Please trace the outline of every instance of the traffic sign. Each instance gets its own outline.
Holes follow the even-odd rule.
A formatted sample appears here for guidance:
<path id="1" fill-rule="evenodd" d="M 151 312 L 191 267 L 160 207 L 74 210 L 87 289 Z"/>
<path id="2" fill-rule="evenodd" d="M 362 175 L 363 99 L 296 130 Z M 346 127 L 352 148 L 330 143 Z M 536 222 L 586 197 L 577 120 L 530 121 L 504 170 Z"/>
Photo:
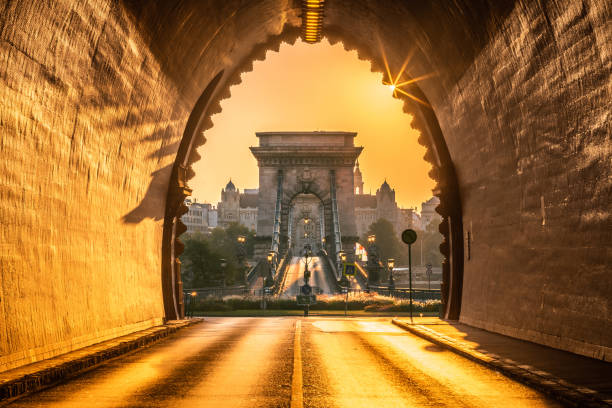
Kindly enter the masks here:
<path id="1" fill-rule="evenodd" d="M 356 268 L 355 264 L 351 263 L 344 263 L 343 266 L 343 274 L 346 276 L 355 276 L 356 272 Z"/>
<path id="2" fill-rule="evenodd" d="M 300 287 L 300 293 L 303 295 L 311 295 L 312 293 L 312 288 L 310 285 L 306 284 Z"/>
<path id="3" fill-rule="evenodd" d="M 417 239 L 417 232 L 411 229 L 407 229 L 402 232 L 401 238 L 404 243 L 410 245 L 414 243 Z"/>
<path id="4" fill-rule="evenodd" d="M 312 294 L 310 295 L 297 295 L 297 305 L 300 306 L 309 306 L 316 303 L 316 295 Z"/>

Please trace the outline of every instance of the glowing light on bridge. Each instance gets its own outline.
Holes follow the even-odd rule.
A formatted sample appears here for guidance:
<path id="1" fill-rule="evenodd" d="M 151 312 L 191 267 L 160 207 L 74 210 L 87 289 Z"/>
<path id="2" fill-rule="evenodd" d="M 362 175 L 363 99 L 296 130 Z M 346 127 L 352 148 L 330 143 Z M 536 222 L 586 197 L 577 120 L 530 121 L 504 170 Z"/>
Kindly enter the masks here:
<path id="1" fill-rule="evenodd" d="M 320 42 L 323 22 L 323 17 L 324 0 L 302 0 L 302 39 L 308 43 L 315 43 Z"/>

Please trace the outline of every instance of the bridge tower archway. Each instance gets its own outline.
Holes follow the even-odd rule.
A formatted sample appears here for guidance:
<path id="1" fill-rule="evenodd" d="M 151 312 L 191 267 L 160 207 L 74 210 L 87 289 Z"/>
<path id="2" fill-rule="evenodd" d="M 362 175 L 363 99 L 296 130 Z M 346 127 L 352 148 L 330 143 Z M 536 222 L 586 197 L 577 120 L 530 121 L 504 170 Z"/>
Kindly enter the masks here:
<path id="1" fill-rule="evenodd" d="M 321 199 L 314 194 L 308 193 L 299 193 L 288 204 L 286 228 L 287 244 L 287 249 L 292 251 L 294 255 L 298 255 L 301 250 L 308 244 L 315 253 L 325 248 L 325 243 L 327 239 L 325 217 L 325 205 Z"/>
<path id="2" fill-rule="evenodd" d="M 256 257 L 263 259 L 268 252 L 281 253 L 286 251 L 289 238 L 292 203 L 297 196 L 305 194 L 317 197 L 321 202 L 325 241 L 328 254 L 333 257 L 338 257 L 341 251 L 351 254 L 358 238 L 356 227 L 354 207 L 354 189 L 353 170 L 356 160 L 363 148 L 354 146 L 355 132 L 262 132 L 257 134 L 260 146 L 250 148 L 257 160 L 259 168 L 259 185 Z"/>

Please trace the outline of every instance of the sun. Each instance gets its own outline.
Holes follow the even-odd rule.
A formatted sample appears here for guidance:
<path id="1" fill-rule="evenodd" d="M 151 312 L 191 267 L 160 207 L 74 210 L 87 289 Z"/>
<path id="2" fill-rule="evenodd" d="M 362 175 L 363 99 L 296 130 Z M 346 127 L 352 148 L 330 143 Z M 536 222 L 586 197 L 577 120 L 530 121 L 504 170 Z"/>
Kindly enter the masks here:
<path id="1" fill-rule="evenodd" d="M 429 104 L 421 99 L 401 88 L 403 86 L 409 85 L 429 78 L 435 76 L 435 73 L 431 73 L 427 74 L 400 82 L 403 76 L 406 72 L 407 67 L 413 54 L 413 50 L 409 53 L 396 76 L 392 75 L 384 50 L 381 43 L 381 52 L 386 71 L 386 80 L 383 80 L 383 84 L 389 87 L 392 93 L 393 97 L 397 97 L 399 92 L 400 93 L 421 104 L 431 108 Z"/>

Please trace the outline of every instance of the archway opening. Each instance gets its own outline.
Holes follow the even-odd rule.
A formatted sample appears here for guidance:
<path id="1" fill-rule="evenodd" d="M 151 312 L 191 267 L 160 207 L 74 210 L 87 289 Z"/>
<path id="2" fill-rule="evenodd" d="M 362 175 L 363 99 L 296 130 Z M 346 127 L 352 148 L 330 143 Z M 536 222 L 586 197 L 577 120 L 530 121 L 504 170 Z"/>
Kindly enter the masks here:
<path id="1" fill-rule="evenodd" d="M 288 234 L 288 249 L 293 250 L 295 254 L 299 254 L 307 247 L 312 248 L 313 251 L 317 252 L 324 249 L 325 227 L 323 204 L 319 198 L 313 194 L 299 194 L 293 199 L 289 210 L 288 225 L 289 229 Z"/>
<path id="2" fill-rule="evenodd" d="M 371 68 L 369 61 L 358 61 L 355 54 L 347 53 L 340 44 L 333 45 L 324 43 L 315 47 L 335 48 L 343 54 L 349 54 L 351 58 L 362 65 L 360 75 L 365 72 L 364 78 L 355 79 L 355 75 L 343 75 L 342 69 L 335 71 L 335 81 L 330 83 L 341 88 L 334 93 L 329 91 L 332 96 L 318 100 L 328 100 L 328 111 L 321 115 L 314 115 L 305 108 L 309 106 L 309 100 L 307 96 L 308 85 L 303 89 L 296 91 L 296 87 L 286 86 L 278 75 L 290 72 L 293 79 L 297 78 L 305 83 L 304 73 L 309 70 L 299 71 L 289 69 L 277 70 L 273 80 L 264 81 L 255 79 L 254 84 L 264 86 L 263 90 L 249 83 L 251 76 L 255 77 L 259 70 L 267 66 L 273 66 L 276 58 L 280 59 L 284 53 L 294 51 L 300 47 L 313 47 L 298 43 L 296 45 L 282 44 L 278 53 L 267 52 L 265 63 L 255 62 L 253 72 L 242 76 L 242 84 L 231 89 L 232 97 L 222 102 L 223 109 L 220 114 L 211 118 L 215 125 L 205 133 L 208 143 L 195 154 L 197 160 L 202 155 L 206 158 L 187 171 L 196 175 L 189 183 L 194 195 L 201 201 L 215 202 L 214 196 L 202 192 L 206 190 L 218 190 L 221 180 L 212 181 L 217 174 L 227 180 L 229 178 L 242 185 L 238 188 L 257 188 L 251 179 L 256 176 L 254 161 L 246 148 L 254 143 L 249 141 L 257 130 L 285 130 L 290 126 L 290 130 L 301 129 L 324 129 L 328 126 L 352 126 L 351 118 L 334 109 L 329 113 L 330 107 L 336 108 L 346 105 L 342 98 L 348 96 L 349 101 L 355 90 L 364 83 L 374 87 L 369 89 L 370 94 L 384 95 L 386 103 L 395 103 L 395 112 L 400 119 L 396 122 L 383 120 L 371 125 L 369 129 L 361 133 L 356 129 L 361 136 L 363 145 L 373 153 L 369 156 L 365 155 L 357 165 L 355 173 L 359 172 L 359 186 L 353 186 L 356 198 L 363 207 L 358 207 L 358 217 L 362 218 L 360 226 L 363 231 L 350 232 L 358 239 L 375 222 L 385 218 L 391 219 L 396 239 L 403 228 L 413 228 L 434 233 L 438 226 L 423 225 L 418 204 L 434 201 L 432 213 L 436 213 L 439 202 L 431 193 L 433 189 L 436 195 L 441 195 L 446 186 L 431 180 L 430 175 L 438 176 L 441 167 L 439 149 L 433 153 L 421 145 L 424 138 L 419 136 L 419 132 L 410 126 L 415 117 L 404 113 L 404 101 L 396 89 L 390 89 L 384 74 L 370 72 Z M 443 256 L 434 257 L 442 263 L 435 266 L 439 276 L 445 280 L 442 290 L 449 294 L 451 262 L 449 258 L 452 251 L 448 249 L 450 238 L 449 217 L 445 216 L 444 223 L 440 228 L 441 232 L 446 234 L 446 239 L 441 246 Z M 419 174 L 430 183 L 428 187 L 430 193 L 411 202 L 405 198 L 406 190 L 414 186 Z M 378 105 L 352 110 L 363 118 L 379 118 L 387 114 L 388 106 Z M 252 99 L 240 109 L 231 105 L 241 101 L 241 93 L 251 87 L 255 88 L 254 95 L 267 95 L 266 101 Z M 297 107 L 302 115 L 278 114 L 288 107 Z M 380 195 L 389 186 L 387 179 L 395 184 L 391 198 Z M 324 72 L 319 72 L 313 75 L 315 85 L 321 82 L 326 85 Z M 261 115 L 257 110 L 262 107 L 267 107 L 272 110 L 276 109 L 276 115 Z M 364 177 L 363 173 L 372 170 L 378 178 L 378 186 L 368 179 L 369 175 Z M 420 256 L 419 261 L 422 267 L 431 262 L 432 257 Z M 292 89 L 293 95 L 271 92 L 271 90 Z M 259 129 L 253 124 L 262 117 L 269 121 L 259 121 L 267 127 Z M 428 115 L 434 118 L 433 112 L 421 112 L 416 113 L 421 118 Z M 308 122 L 302 119 L 316 117 L 319 123 Z M 227 166 L 230 161 L 231 174 L 222 170 L 223 166 Z M 427 105 L 425 95 L 419 95 L 418 99 Z M 376 202 L 372 213 L 372 204 L 362 204 L 368 200 Z M 384 166 L 394 163 L 402 163 L 402 167 Z M 442 217 L 428 217 L 435 222 L 440 222 Z M 395 196 L 396 190 L 403 201 L 398 203 Z M 330 118 L 341 118 L 345 121 L 330 122 Z M 410 166 L 421 163 L 421 168 L 416 170 Z M 246 177 L 242 177 L 237 170 L 243 171 Z M 198 174 L 206 181 L 201 184 Z M 240 130 L 240 126 L 247 126 L 247 130 Z M 287 119 L 292 122 L 282 121 L 277 118 Z M 224 122 L 224 116 L 232 119 Z M 250 168 L 243 163 L 252 163 Z M 201 123 L 209 119 L 200 118 Z M 422 160 L 423 155 L 430 163 Z M 326 60 L 318 57 L 312 60 Z M 269 120 L 273 116 L 278 120 Z M 361 81 L 368 75 L 368 80 Z M 229 87 L 227 82 L 222 87 Z M 321 91 L 322 87 L 313 89 Z M 371 192 L 374 186 L 376 193 Z M 429 239 L 431 243 L 437 239 Z M 327 87 L 332 86 L 327 81 Z M 448 299 L 448 294 L 442 298 Z M 236 121 L 237 116 L 242 120 Z M 363 98 L 356 98 L 363 102 Z M 459 309 L 455 307 L 457 315 Z M 351 80 L 341 81 L 347 78 Z M 278 105 L 284 103 L 284 107 Z M 388 131 L 392 127 L 394 131 Z M 445 255 L 447 259 L 443 261 Z"/>

